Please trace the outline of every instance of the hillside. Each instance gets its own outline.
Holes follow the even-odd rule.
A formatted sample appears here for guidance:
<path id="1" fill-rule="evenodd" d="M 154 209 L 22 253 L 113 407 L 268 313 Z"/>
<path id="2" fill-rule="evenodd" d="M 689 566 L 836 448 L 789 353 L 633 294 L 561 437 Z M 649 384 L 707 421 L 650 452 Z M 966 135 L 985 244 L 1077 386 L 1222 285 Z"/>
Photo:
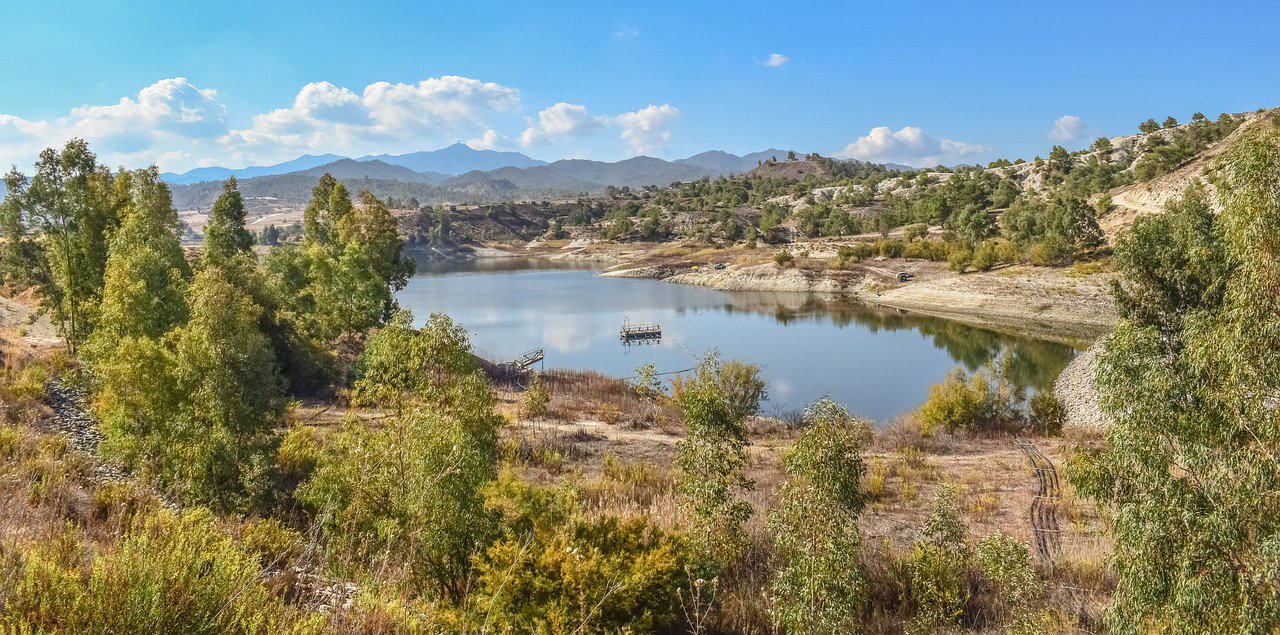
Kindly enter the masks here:
<path id="1" fill-rule="evenodd" d="M 524 168 L 545 165 L 545 161 L 534 159 L 518 152 L 505 152 L 490 150 L 475 150 L 461 142 L 438 150 L 416 152 L 397 155 L 382 154 L 362 156 L 359 161 L 379 160 L 391 164 L 404 167 L 416 172 L 432 172 L 450 176 L 454 176 L 474 171 L 485 171 L 508 167 Z"/>
<path id="2" fill-rule="evenodd" d="M 267 166 L 252 166 L 236 169 L 215 166 L 198 168 L 179 174 L 168 172 L 161 174 L 161 178 L 168 183 L 176 185 L 192 184 L 208 181 L 221 181 L 232 176 L 242 179 L 282 174 L 303 170 L 333 162 L 345 158 L 334 154 L 311 155 L 305 154 L 293 160 Z"/>

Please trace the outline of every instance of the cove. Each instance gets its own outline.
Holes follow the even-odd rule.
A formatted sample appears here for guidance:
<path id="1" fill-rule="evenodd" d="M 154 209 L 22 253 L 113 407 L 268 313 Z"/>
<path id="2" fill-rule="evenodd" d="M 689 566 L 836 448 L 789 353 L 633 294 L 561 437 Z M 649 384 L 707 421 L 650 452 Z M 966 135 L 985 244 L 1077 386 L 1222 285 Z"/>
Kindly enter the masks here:
<path id="1" fill-rule="evenodd" d="M 776 414 L 798 409 L 827 395 L 859 416 L 882 422 L 917 407 L 927 398 L 929 386 L 957 368 L 972 372 L 1007 352 L 1013 380 L 1031 390 L 1048 388 L 1077 352 L 1066 344 L 984 329 L 949 320 L 801 293 L 732 292 L 649 280 L 598 277 L 590 268 L 536 259 L 509 258 L 454 262 L 420 262 L 418 273 L 398 295 L 400 307 L 412 310 L 417 325 L 433 312 L 446 313 L 467 330 L 476 353 L 490 360 L 508 361 L 531 349 L 545 348 L 545 366 L 594 371 L 629 378 L 641 364 L 653 363 L 661 373 L 694 367 L 698 357 L 715 348 L 723 357 L 743 359 L 760 365 L 770 393 L 763 410 Z M 660 324 L 664 332 L 660 342 L 625 346 L 619 339 L 619 328 L 625 321 Z"/>

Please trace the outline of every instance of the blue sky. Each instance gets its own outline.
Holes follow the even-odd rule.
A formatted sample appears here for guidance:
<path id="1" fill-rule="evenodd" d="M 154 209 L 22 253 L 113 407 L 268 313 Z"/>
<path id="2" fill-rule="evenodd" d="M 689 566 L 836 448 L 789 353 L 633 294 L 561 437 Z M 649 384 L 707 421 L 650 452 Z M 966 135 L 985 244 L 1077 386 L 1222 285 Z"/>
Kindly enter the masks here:
<path id="1" fill-rule="evenodd" d="M 915 164 L 1031 157 L 1058 143 L 1077 148 L 1102 135 L 1129 134 L 1143 118 L 1240 111 L 1280 105 L 1280 3 L 985 2 L 981 3 L 771 2 L 524 3 L 336 2 L 3 2 L 0 53 L 8 62 L 0 89 L 0 163 L 28 167 L 37 149 L 74 135 L 87 137 L 105 161 L 133 166 L 156 162 L 166 169 L 278 162 L 308 151 L 353 155 L 433 149 L 457 140 L 551 160 L 570 156 L 614 160 L 641 153 L 674 159 L 712 148 L 741 153 L 772 147 Z"/>

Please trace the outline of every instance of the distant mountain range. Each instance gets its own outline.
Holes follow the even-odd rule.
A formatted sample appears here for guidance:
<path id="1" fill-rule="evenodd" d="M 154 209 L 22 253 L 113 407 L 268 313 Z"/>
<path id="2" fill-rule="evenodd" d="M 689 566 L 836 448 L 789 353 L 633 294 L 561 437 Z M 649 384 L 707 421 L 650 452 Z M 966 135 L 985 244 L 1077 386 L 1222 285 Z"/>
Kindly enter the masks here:
<path id="1" fill-rule="evenodd" d="M 463 144 L 455 144 L 442 149 L 398 155 L 370 155 L 356 159 L 333 155 L 306 155 L 281 164 L 233 169 L 218 167 L 198 168 L 181 174 L 165 173 L 161 177 L 173 187 L 175 204 L 182 210 L 209 206 L 220 191 L 220 181 L 235 175 L 245 195 L 293 204 L 307 200 L 316 179 L 326 172 L 347 183 L 352 188 L 368 189 L 382 197 L 392 196 L 400 200 L 415 198 L 421 203 L 472 202 L 512 199 L 552 198 L 598 193 L 609 186 L 639 188 L 748 172 L 771 159 L 785 160 L 790 151 L 771 149 L 740 156 L 716 149 L 673 161 L 641 156 L 615 162 L 569 159 L 547 163 L 516 152 L 475 150 Z"/>

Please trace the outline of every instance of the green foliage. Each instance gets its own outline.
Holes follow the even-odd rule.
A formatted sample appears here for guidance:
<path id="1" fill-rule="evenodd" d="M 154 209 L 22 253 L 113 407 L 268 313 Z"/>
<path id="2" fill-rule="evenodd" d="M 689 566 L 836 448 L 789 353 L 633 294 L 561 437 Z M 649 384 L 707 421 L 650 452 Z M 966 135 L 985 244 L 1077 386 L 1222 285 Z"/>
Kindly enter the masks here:
<path id="1" fill-rule="evenodd" d="M 1112 285 L 1118 312 L 1121 317 L 1138 323 L 1152 325 L 1167 337 L 1179 336 L 1184 318 L 1196 308 L 1217 306 L 1223 298 L 1228 268 L 1222 229 L 1201 185 L 1193 184 L 1181 198 L 1166 205 L 1165 214 L 1139 216 L 1130 232 L 1117 243 L 1114 256 L 1117 268 L 1125 275 Z"/>
<path id="2" fill-rule="evenodd" d="M 508 534 L 491 545 L 477 566 L 474 605 L 479 609 L 481 626 L 550 634 L 644 632 L 664 632 L 675 623 L 680 604 L 678 593 L 690 555 L 684 541 L 641 518 L 623 519 L 586 513 L 569 490 L 540 488 L 506 475 L 492 493 L 492 505 L 503 511 Z"/>
<path id="3" fill-rule="evenodd" d="M 402 255 L 403 241 L 399 238 L 395 221 L 384 204 L 366 190 L 359 193 L 361 204 L 353 207 L 346 187 L 327 174 L 322 176 L 305 211 L 303 242 L 299 248 L 284 247 L 272 251 L 266 262 L 267 280 L 282 310 L 290 314 L 306 337 L 328 343 L 344 334 L 361 332 L 382 323 L 395 309 L 393 293 L 404 285 L 413 271 L 413 261 Z"/>
<path id="4" fill-rule="evenodd" d="M 989 399 L 991 391 L 989 379 L 984 374 L 975 374 L 971 377 L 967 377 L 963 370 L 956 369 L 941 382 L 930 387 L 929 398 L 921 407 L 919 414 L 922 431 L 927 435 L 939 430 L 947 432 L 976 428 L 989 417 L 991 408 Z"/>
<path id="5" fill-rule="evenodd" d="M 1021 198 L 1005 214 L 1002 220 L 1005 237 L 1018 246 L 1033 248 L 1028 250 L 1036 264 L 1065 264 L 1070 262 L 1079 251 L 1095 248 L 1102 244 L 1102 233 L 1097 221 L 1096 210 L 1079 197 L 1060 193 L 1047 201 L 1037 198 Z"/>
<path id="6" fill-rule="evenodd" d="M 252 248 L 253 238 L 245 228 L 245 212 L 244 203 L 235 178 L 231 176 L 223 185 L 223 192 L 215 201 L 205 228 L 204 257 L 206 262 L 224 260 L 240 253 L 246 253 Z"/>
<path id="7" fill-rule="evenodd" d="M 475 375 L 477 369 L 465 329 L 455 323 L 446 315 L 438 313 L 431 315 L 421 329 L 412 328 L 412 315 L 407 311 L 398 311 L 388 324 L 371 335 L 355 368 L 352 392 L 353 403 L 363 406 L 388 407 L 400 410 L 412 403 L 433 403 L 447 401 L 452 388 L 460 381 Z"/>
<path id="8" fill-rule="evenodd" d="M 1145 140 L 1142 148 L 1143 152 L 1132 166 L 1133 173 L 1139 181 L 1144 182 L 1171 171 L 1213 143 L 1225 137 L 1237 128 L 1240 123 L 1229 116 L 1225 119 L 1214 122 L 1202 120 L 1161 135 L 1152 135 Z M 1172 128 L 1168 124 L 1173 120 L 1171 116 L 1166 122 L 1166 128 Z"/>
<path id="9" fill-rule="evenodd" d="M 966 537 L 968 532 L 960 517 L 954 487 L 946 484 L 938 489 L 931 511 L 925 522 L 923 540 L 916 545 L 912 559 L 909 564 L 910 575 L 909 592 L 916 609 L 913 625 L 919 632 L 938 632 L 958 625 L 970 592 L 965 581 L 970 552 Z"/>
<path id="10" fill-rule="evenodd" d="M 535 419 L 545 416 L 550 396 L 544 383 L 539 374 L 534 374 L 529 386 L 521 397 L 520 406 L 521 415 L 526 418 Z"/>
<path id="11" fill-rule="evenodd" d="M 1037 608 L 1043 602 L 1044 590 L 1032 564 L 1026 544 L 1000 531 L 978 540 L 974 554 L 977 567 L 986 582 L 985 601 L 994 605 L 1008 633 L 1029 635 L 1045 631 L 1038 618 Z"/>
<path id="12" fill-rule="evenodd" d="M 793 266 L 794 262 L 794 256 L 788 251 L 783 250 L 774 255 L 774 260 L 777 265 L 784 268 Z"/>
<path id="13" fill-rule="evenodd" d="M 124 337 L 159 338 L 175 326 L 186 322 L 188 310 L 185 294 L 192 274 L 178 238 L 178 217 L 172 206 L 168 190 L 154 171 L 139 171 L 131 175 L 130 201 L 126 206 L 124 223 L 112 239 L 104 277 L 103 298 L 91 347 L 91 358 L 112 355 L 117 342 Z"/>
<path id="14" fill-rule="evenodd" d="M 0 226 L 7 241 L 13 241 L 3 251 L 4 276 L 21 287 L 33 287 L 63 334 L 73 355 L 90 334 L 103 286 L 109 243 L 121 220 L 122 197 L 119 192 L 128 190 L 128 178 L 116 180 L 107 169 L 99 166 L 83 140 L 72 139 L 61 152 L 48 148 L 40 154 L 35 174 L 29 181 L 15 171 L 5 177 L 7 191 Z"/>
<path id="15" fill-rule="evenodd" d="M 495 476 L 498 451 L 496 433 L 501 420 L 494 412 L 490 386 L 473 368 L 464 333 L 438 314 L 420 332 L 409 328 L 406 314 L 370 338 L 355 387 L 356 401 L 384 400 L 398 412 L 388 424 L 372 430 L 357 421 L 349 421 L 323 453 L 311 479 L 298 490 L 297 499 L 326 521 L 331 536 L 356 562 L 384 552 L 406 566 L 413 587 L 458 604 L 466 597 L 473 558 L 495 531 L 493 516 L 485 511 L 482 490 Z"/>
<path id="16" fill-rule="evenodd" d="M 1061 433 L 1066 420 L 1066 412 L 1065 405 L 1050 391 L 1038 391 L 1031 398 L 1029 404 L 1032 423 L 1039 428 L 1042 433 L 1049 436 L 1057 436 Z"/>
<path id="17" fill-rule="evenodd" d="M 662 381 L 659 378 L 654 364 L 650 362 L 642 365 L 636 369 L 636 375 L 633 381 L 633 385 L 638 395 L 643 398 L 656 398 L 664 393 Z"/>
<path id="18" fill-rule="evenodd" d="M 0 580 L 6 590 L 5 611 L 0 612 L 0 629 L 18 632 L 201 633 L 319 633 L 323 620 L 301 618 L 262 583 L 263 572 L 256 556 L 241 549 L 231 537 L 219 531 L 210 514 L 198 509 L 179 513 L 162 510 L 139 520 L 117 544 L 82 554 L 77 536 L 68 532 L 29 551 L 10 580 Z"/>
<path id="19" fill-rule="evenodd" d="M 865 501 L 859 487 L 866 470 L 863 454 L 870 439 L 870 429 L 865 422 L 852 420 L 847 411 L 826 398 L 807 409 L 805 420 L 807 427 L 783 461 L 787 478 L 779 489 L 779 504 L 770 512 L 769 525 L 783 565 L 770 584 L 770 599 L 775 620 L 785 632 L 808 633 L 844 633 L 860 630 L 868 582 L 857 559 L 861 538 L 856 521 Z"/>
<path id="20" fill-rule="evenodd" d="M 747 439 L 744 418 L 754 413 L 763 394 L 763 382 L 758 378 L 759 367 L 739 362 L 722 364 L 713 353 L 703 361 L 691 377 L 677 376 L 673 381 L 673 399 L 684 416 L 688 434 L 677 445 L 677 464 L 681 470 L 679 486 L 683 511 L 690 524 L 689 531 L 699 551 L 713 562 L 725 567 L 735 561 L 745 550 L 741 525 L 751 516 L 751 505 L 740 496 L 753 485 L 745 476 Z"/>
<path id="21" fill-rule="evenodd" d="M 1119 580 L 1106 620 L 1114 632 L 1170 631 L 1191 633 L 1204 623 L 1226 632 L 1265 632 L 1280 622 L 1280 514 L 1271 502 L 1280 492 L 1280 459 L 1274 449 L 1280 442 L 1276 386 L 1280 385 L 1280 208 L 1275 176 L 1280 170 L 1280 137 L 1272 130 L 1246 137 L 1220 164 L 1222 212 L 1215 218 L 1206 217 L 1194 193 L 1172 209 L 1173 215 L 1162 226 L 1150 221 L 1127 239 L 1117 263 L 1124 278 L 1124 316 L 1106 342 L 1097 377 L 1103 408 L 1115 418 L 1106 450 L 1074 456 L 1068 474 L 1079 491 L 1101 503 L 1114 517 L 1115 550 L 1112 562 Z M 1175 253 L 1188 246 L 1198 253 Z M 1138 254 L 1152 254 L 1155 263 Z"/>
<path id="22" fill-rule="evenodd" d="M 986 367 L 971 375 L 957 368 L 942 381 L 931 386 L 929 397 L 918 412 L 922 431 L 927 435 L 940 430 L 949 433 L 964 430 L 968 431 L 1026 427 L 1030 423 L 1024 408 L 1025 388 L 1014 379 L 1013 372 L 1014 358 L 1006 352 L 988 363 Z"/>
<path id="23" fill-rule="evenodd" d="M 246 507 L 263 496 L 274 447 L 272 428 L 280 412 L 280 384 L 269 342 L 258 327 L 261 308 L 228 280 L 224 272 L 213 267 L 198 274 L 190 287 L 190 320 L 161 337 L 127 336 L 120 341 L 113 355 L 103 357 L 94 367 L 99 382 L 96 405 L 106 434 L 103 451 L 166 484 L 185 499 L 225 508 Z"/>

